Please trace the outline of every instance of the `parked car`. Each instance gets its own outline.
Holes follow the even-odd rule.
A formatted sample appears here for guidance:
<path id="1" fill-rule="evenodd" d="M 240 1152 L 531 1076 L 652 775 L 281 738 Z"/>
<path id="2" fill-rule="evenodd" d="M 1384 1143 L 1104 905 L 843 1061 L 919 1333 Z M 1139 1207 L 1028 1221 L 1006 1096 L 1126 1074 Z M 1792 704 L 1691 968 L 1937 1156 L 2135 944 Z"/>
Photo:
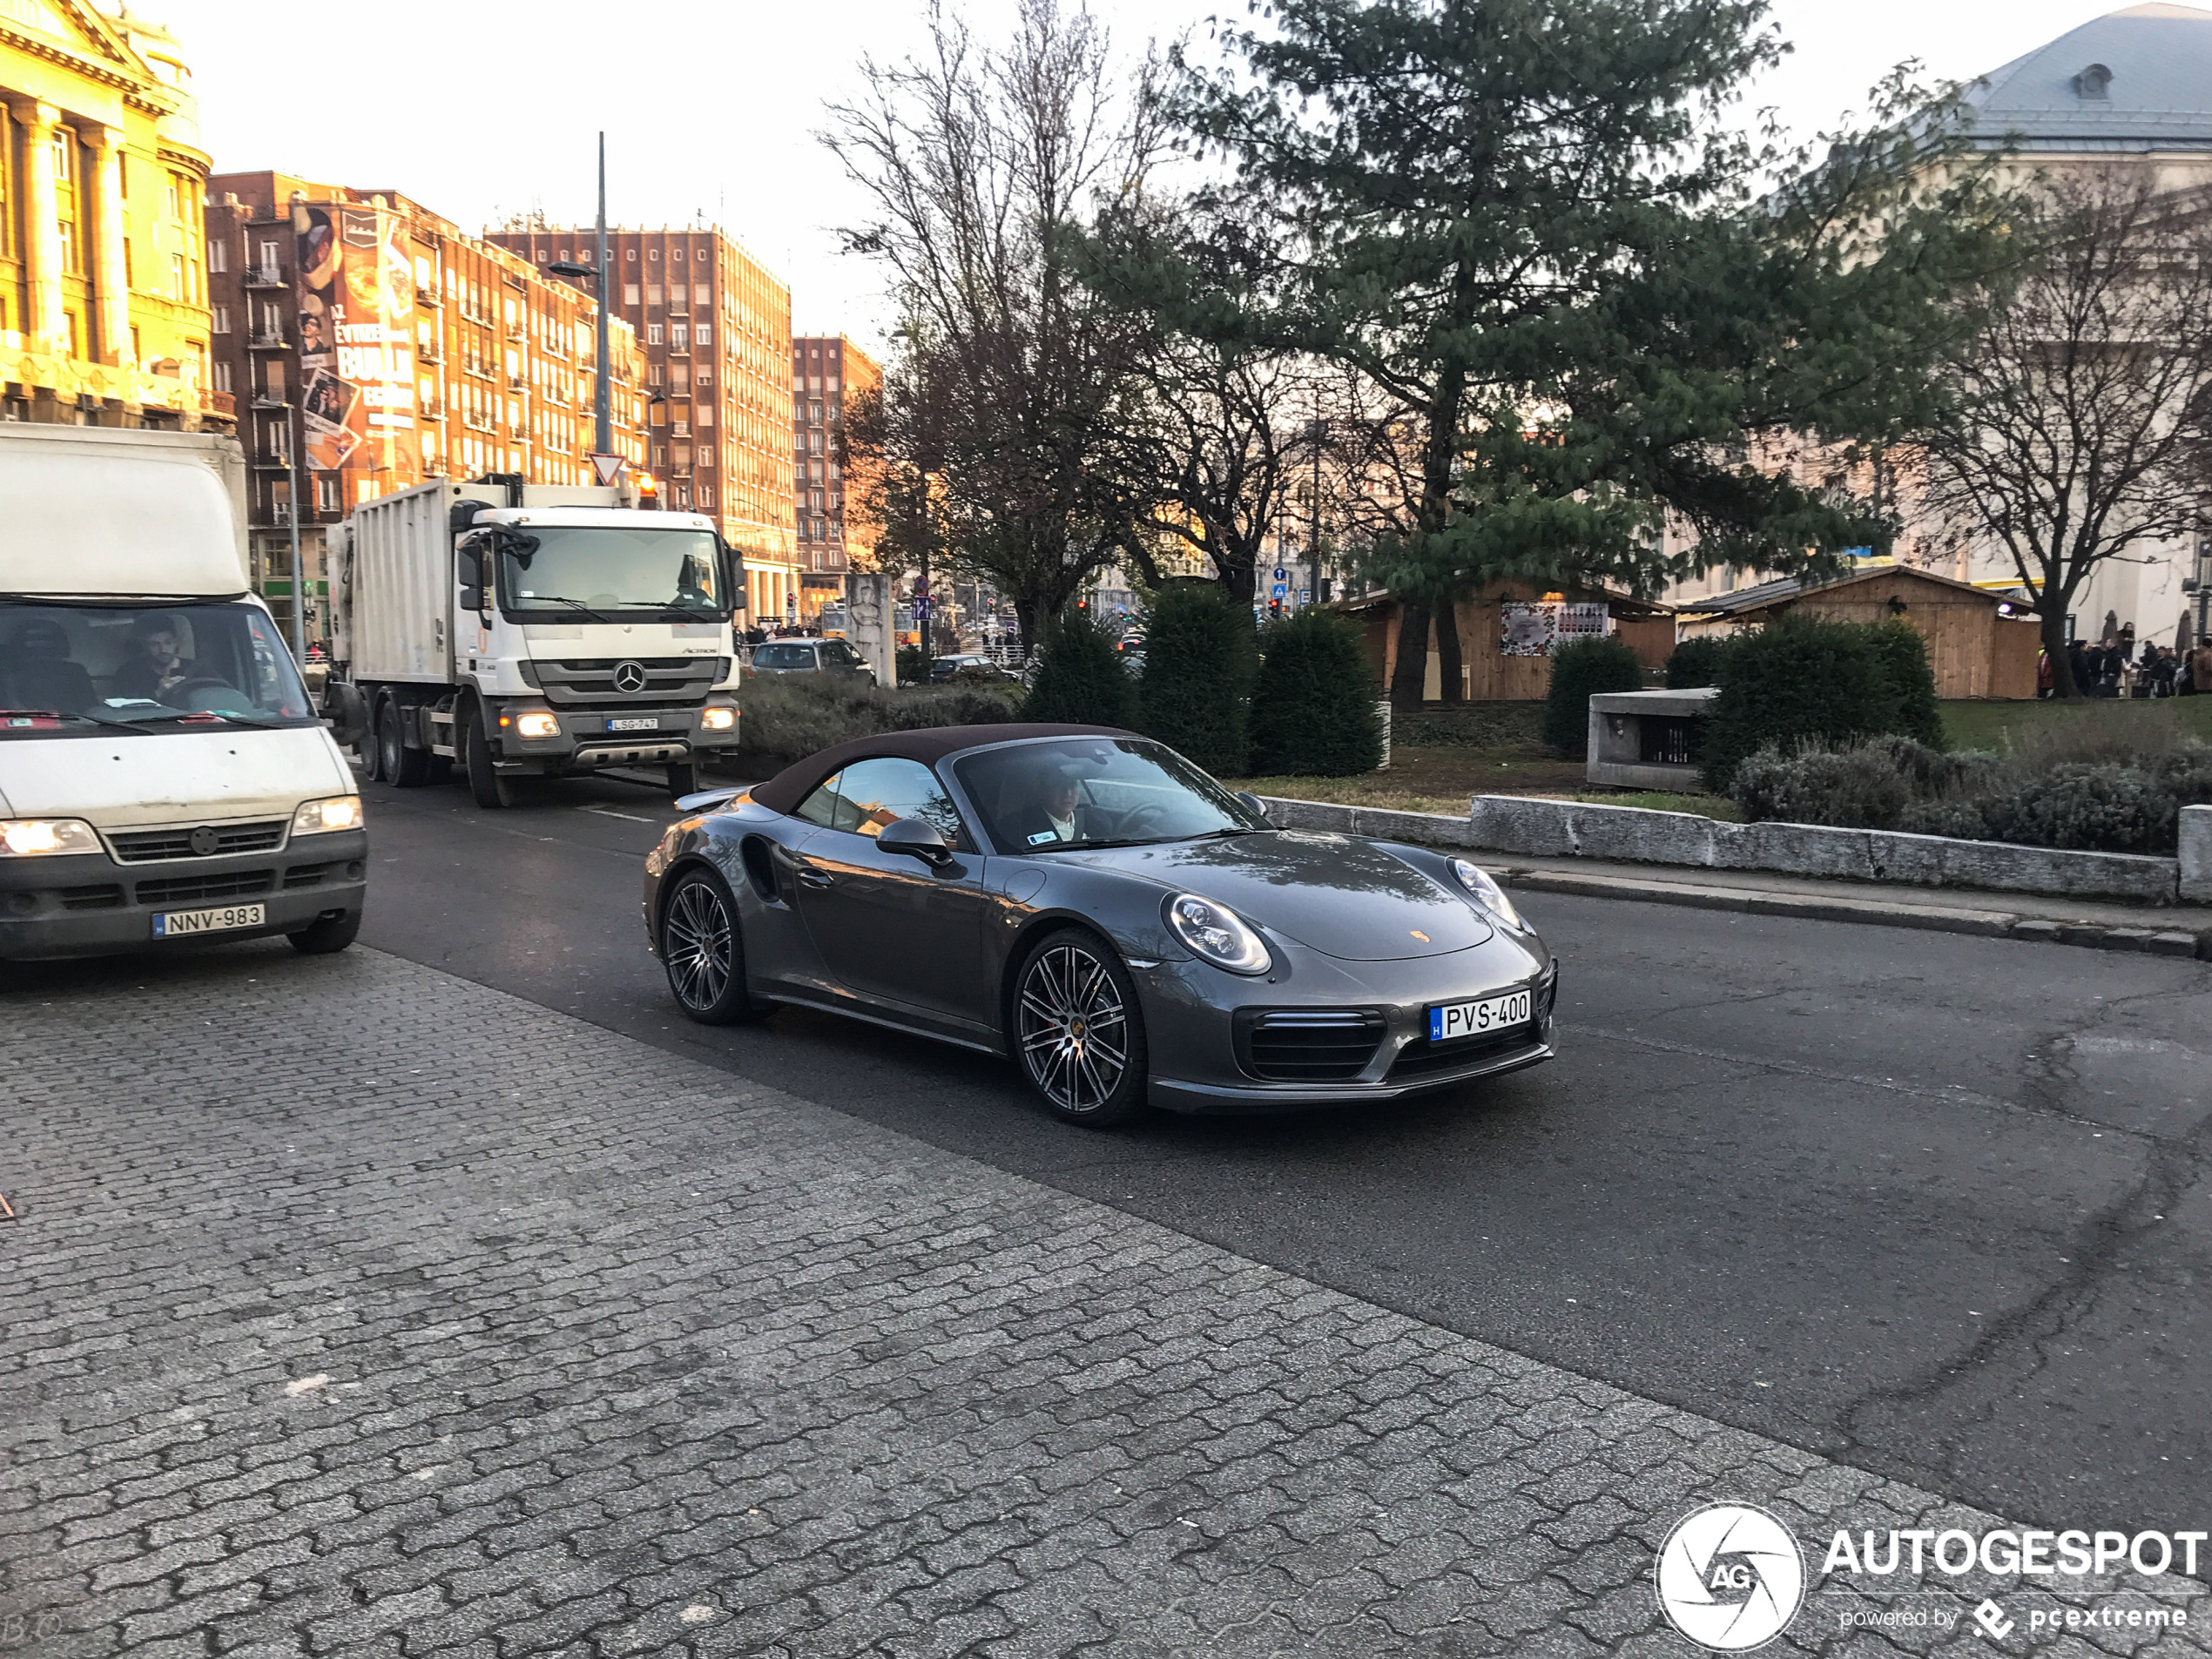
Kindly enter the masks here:
<path id="1" fill-rule="evenodd" d="M 836 1011 L 1012 1058 L 1049 1110 L 1076 1124 L 1116 1125 L 1151 1104 L 1196 1113 L 1384 1102 L 1531 1065 L 1552 1057 L 1556 968 L 1543 942 L 1489 875 L 1468 860 L 1416 846 L 1271 827 L 1254 798 L 1235 794 L 1165 746 L 1117 729 L 1010 724 L 933 729 L 860 738 L 824 751 L 755 786 L 692 795 L 646 861 L 642 907 L 648 937 L 681 1011 L 704 1024 L 751 1021 L 787 1003 Z"/>
<path id="2" fill-rule="evenodd" d="M 763 642 L 753 648 L 749 666 L 755 674 L 832 673 L 860 677 L 874 683 L 874 670 L 864 656 L 846 640 L 828 638 L 811 639 L 779 638 Z"/>
<path id="3" fill-rule="evenodd" d="M 929 678 L 932 684 L 941 684 L 950 680 L 961 671 L 972 671 L 994 679 L 1009 681 L 1018 678 L 996 665 L 988 656 L 978 653 L 968 653 L 936 658 L 930 663 Z"/>

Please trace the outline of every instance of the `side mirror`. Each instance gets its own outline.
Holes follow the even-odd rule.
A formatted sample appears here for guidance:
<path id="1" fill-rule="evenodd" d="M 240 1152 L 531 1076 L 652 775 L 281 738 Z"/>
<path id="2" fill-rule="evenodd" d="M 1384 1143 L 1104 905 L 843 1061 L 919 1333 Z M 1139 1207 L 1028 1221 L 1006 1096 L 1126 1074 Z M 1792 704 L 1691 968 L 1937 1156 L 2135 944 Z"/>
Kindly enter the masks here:
<path id="1" fill-rule="evenodd" d="M 885 826 L 876 838 L 878 847 L 887 853 L 914 856 L 935 868 L 951 861 L 954 854 L 941 831 L 934 825 L 920 818 L 900 819 Z"/>
<path id="2" fill-rule="evenodd" d="M 326 686 L 324 704 L 327 717 L 331 720 L 334 738 L 342 745 L 350 746 L 359 744 L 368 735 L 368 715 L 367 700 L 359 689 L 349 682 L 333 679 Z"/>
<path id="3" fill-rule="evenodd" d="M 457 550 L 455 555 L 456 577 L 460 590 L 459 603 L 462 609 L 482 611 L 485 602 L 482 561 L 479 550 L 474 546 L 465 546 Z"/>
<path id="4" fill-rule="evenodd" d="M 1264 804 L 1258 797 L 1250 792 L 1238 791 L 1235 798 L 1258 816 L 1266 818 L 1266 812 Z"/>
<path id="5" fill-rule="evenodd" d="M 673 804 L 678 810 L 687 814 L 704 813 L 723 806 L 750 786 L 737 786 L 690 793 L 676 798 Z"/>

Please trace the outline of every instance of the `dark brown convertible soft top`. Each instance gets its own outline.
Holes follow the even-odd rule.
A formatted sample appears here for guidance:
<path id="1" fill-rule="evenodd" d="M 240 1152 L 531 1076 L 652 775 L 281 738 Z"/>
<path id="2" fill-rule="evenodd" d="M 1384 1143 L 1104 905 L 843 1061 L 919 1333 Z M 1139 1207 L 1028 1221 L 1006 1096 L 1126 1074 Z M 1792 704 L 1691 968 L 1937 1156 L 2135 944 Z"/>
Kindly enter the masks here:
<path id="1" fill-rule="evenodd" d="M 816 786 L 852 762 L 875 758 L 909 759 L 931 766 L 946 756 L 992 744 L 1025 739 L 1082 736 L 1127 737 L 1136 735 L 1120 729 L 1092 725 L 1042 723 L 1012 723 L 931 728 L 871 736 L 839 744 L 792 765 L 750 791 L 751 800 L 779 813 L 790 813 Z"/>

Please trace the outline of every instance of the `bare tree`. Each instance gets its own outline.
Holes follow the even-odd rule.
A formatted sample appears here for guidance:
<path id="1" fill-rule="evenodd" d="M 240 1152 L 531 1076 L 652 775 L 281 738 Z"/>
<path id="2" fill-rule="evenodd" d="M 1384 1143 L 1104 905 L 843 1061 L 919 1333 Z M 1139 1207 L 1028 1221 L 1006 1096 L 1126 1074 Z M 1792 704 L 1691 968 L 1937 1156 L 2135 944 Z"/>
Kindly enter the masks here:
<path id="1" fill-rule="evenodd" d="M 884 454 L 892 477 L 900 463 L 927 472 L 956 536 L 948 556 L 1005 591 L 1031 642 L 1096 571 L 1133 538 L 1125 501 L 1100 463 L 1113 403 L 1123 395 L 1143 323 L 1104 301 L 1073 269 L 1077 241 L 1103 205 L 1138 193 L 1162 145 L 1149 63 L 1126 80 L 1116 69 L 1106 32 L 1082 4 L 1064 10 L 1058 0 L 1022 0 L 1012 38 L 999 51 L 979 48 L 963 23 L 932 3 L 928 53 L 894 65 L 864 59 L 865 98 L 832 109 L 824 140 L 874 201 L 873 222 L 846 233 L 849 246 L 883 260 L 913 323 L 887 371 L 910 409 L 927 406 L 926 418 L 877 428 L 895 446 L 902 425 L 929 433 L 930 455 Z"/>
<path id="2" fill-rule="evenodd" d="M 2036 609 L 2058 696 L 2079 696 L 2067 658 L 2065 621 L 2093 572 L 2138 544 L 2192 534 L 2203 515 L 2212 435 L 2212 218 L 2206 192 L 2161 192 L 2141 170 L 2095 167 L 2054 182 L 2038 257 L 1988 327 L 1946 364 L 1956 411 L 1926 442 L 1926 508 L 1955 534 L 1993 543 L 2009 556 Z"/>

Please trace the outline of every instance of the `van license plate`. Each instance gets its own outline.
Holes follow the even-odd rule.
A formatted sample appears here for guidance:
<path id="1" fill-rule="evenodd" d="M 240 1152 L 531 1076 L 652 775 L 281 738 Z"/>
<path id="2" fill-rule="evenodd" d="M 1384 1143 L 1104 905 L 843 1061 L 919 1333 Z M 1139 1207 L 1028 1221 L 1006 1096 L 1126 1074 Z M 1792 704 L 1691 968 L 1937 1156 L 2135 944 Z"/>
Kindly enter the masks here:
<path id="1" fill-rule="evenodd" d="M 606 722 L 606 729 L 610 732 L 656 732 L 658 727 L 658 717 L 638 718 L 609 718 Z"/>
<path id="2" fill-rule="evenodd" d="M 1433 1043 L 1480 1035 L 1528 1022 L 1532 1013 L 1532 993 L 1527 989 L 1470 1002 L 1432 1006 L 1428 1010 L 1430 1039 Z"/>
<path id="3" fill-rule="evenodd" d="M 258 927 L 265 923 L 266 907 L 261 902 L 158 914 L 152 916 L 152 937 L 160 939 Z"/>

